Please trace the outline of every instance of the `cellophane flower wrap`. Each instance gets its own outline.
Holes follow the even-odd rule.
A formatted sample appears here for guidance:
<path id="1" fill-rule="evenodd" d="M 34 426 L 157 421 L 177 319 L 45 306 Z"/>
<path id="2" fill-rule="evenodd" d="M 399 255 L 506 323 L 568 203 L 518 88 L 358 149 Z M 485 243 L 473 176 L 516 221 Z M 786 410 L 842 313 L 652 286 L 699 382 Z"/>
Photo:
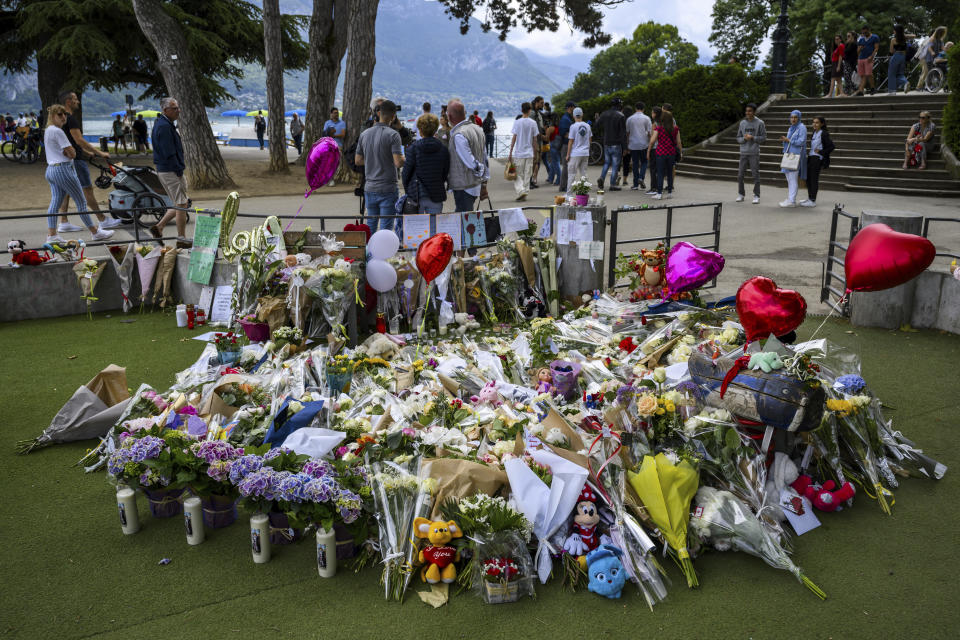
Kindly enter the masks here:
<path id="1" fill-rule="evenodd" d="M 368 457 L 367 467 L 370 471 L 370 484 L 376 510 L 381 558 L 384 565 L 381 579 L 386 599 L 401 602 L 413 575 L 413 562 L 417 555 L 417 547 L 413 537 L 413 522 L 416 517 L 430 517 L 436 481 L 421 476 L 421 457 L 417 455 L 393 460 L 373 460 Z"/>
<path id="2" fill-rule="evenodd" d="M 340 259 L 330 265 L 317 267 L 315 272 L 306 279 L 304 287 L 315 299 L 314 304 L 320 307 L 322 315 L 332 332 L 345 335 L 346 331 L 343 322 L 352 298 L 357 302 L 357 277 L 354 266 L 346 260 Z M 319 335 L 320 331 L 314 326 L 308 326 L 307 335 L 314 336 Z"/>
<path id="3" fill-rule="evenodd" d="M 695 501 L 696 507 L 690 521 L 692 531 L 700 540 L 721 551 L 732 549 L 742 551 L 760 558 L 772 567 L 788 571 L 820 598 L 825 599 L 825 593 L 804 575 L 801 569 L 794 564 L 775 536 L 766 529 L 746 505 L 729 492 L 703 485 L 697 492 Z"/>

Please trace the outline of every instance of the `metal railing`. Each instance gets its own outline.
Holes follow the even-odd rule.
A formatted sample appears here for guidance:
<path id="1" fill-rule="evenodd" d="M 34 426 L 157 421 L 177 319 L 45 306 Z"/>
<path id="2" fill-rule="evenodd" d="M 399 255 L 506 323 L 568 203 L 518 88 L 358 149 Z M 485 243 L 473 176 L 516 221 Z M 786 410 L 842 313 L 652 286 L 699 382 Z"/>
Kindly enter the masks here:
<path id="1" fill-rule="evenodd" d="M 923 223 L 922 236 L 929 239 L 929 228 L 931 222 L 947 222 L 960 223 L 960 218 L 954 217 L 925 217 Z M 939 257 L 947 257 L 960 260 L 960 253 L 956 253 L 945 251 L 938 251 L 935 255 Z"/>
<path id="2" fill-rule="evenodd" d="M 665 205 L 650 207 L 627 206 L 611 210 L 607 223 L 610 227 L 610 240 L 607 247 L 608 253 L 607 263 L 608 267 L 608 288 L 616 287 L 615 265 L 618 249 L 622 245 L 663 241 L 668 249 L 674 241 L 695 238 L 712 237 L 712 245 L 697 245 L 714 251 L 719 251 L 721 220 L 722 222 L 722 202 L 712 203 L 693 203 L 681 205 Z M 619 232 L 619 216 L 624 213 L 636 213 L 657 212 L 666 210 L 665 230 L 663 235 L 621 240 L 618 236 Z M 712 208 L 712 224 L 710 230 L 701 232 L 677 234 L 673 233 L 674 211 L 680 209 L 702 208 L 707 207 Z M 715 277 L 711 284 L 702 288 L 711 288 L 717 286 Z"/>
<path id="3" fill-rule="evenodd" d="M 846 283 L 844 270 L 845 260 L 837 256 L 838 249 L 845 255 L 850 243 L 860 228 L 860 222 L 859 217 L 848 213 L 842 209 L 844 205 L 837 203 L 832 212 L 831 227 L 828 245 L 828 254 L 823 269 L 820 302 L 829 302 L 831 292 L 841 299 L 846 293 Z M 848 219 L 849 225 L 846 242 L 842 242 L 837 239 L 841 216 Z M 846 316 L 849 301 L 844 303 L 843 312 Z M 834 280 L 842 284 L 839 289 L 834 286 Z M 835 272 L 834 268 L 839 268 L 839 272 Z"/>

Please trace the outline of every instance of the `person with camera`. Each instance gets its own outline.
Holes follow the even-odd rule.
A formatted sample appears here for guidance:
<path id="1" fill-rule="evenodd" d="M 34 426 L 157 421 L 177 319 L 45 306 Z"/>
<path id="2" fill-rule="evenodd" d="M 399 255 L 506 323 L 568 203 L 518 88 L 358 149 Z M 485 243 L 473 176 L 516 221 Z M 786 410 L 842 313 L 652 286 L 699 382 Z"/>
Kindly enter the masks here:
<path id="1" fill-rule="evenodd" d="M 380 220 L 380 216 L 392 216 L 399 196 L 397 182 L 397 168 L 401 168 L 404 163 L 400 133 L 390 126 L 396 118 L 397 107 L 391 100 L 383 100 L 377 107 L 378 121 L 360 134 L 354 158 L 355 164 L 364 168 L 364 196 L 366 204 L 366 213 L 371 232 L 375 232 L 380 228 L 394 230 L 393 217 Z"/>

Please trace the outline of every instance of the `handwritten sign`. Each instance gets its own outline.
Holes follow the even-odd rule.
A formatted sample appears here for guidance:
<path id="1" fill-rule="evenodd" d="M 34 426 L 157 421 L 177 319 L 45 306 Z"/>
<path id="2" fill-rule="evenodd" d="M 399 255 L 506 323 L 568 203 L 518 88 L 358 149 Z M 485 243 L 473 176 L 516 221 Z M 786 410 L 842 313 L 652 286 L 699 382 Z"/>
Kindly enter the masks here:
<path id="1" fill-rule="evenodd" d="M 188 269 L 188 280 L 204 285 L 209 283 L 216 257 L 217 248 L 219 244 L 221 226 L 220 217 L 216 215 L 201 214 L 196 217 L 193 242 Z"/>

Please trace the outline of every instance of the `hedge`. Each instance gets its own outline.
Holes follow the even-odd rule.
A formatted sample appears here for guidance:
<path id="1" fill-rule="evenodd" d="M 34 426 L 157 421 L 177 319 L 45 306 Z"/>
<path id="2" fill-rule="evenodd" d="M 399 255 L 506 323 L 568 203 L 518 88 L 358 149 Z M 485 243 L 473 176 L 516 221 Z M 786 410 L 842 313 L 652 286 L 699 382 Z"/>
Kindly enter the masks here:
<path id="1" fill-rule="evenodd" d="M 943 114 L 943 143 L 950 147 L 954 154 L 960 154 L 960 46 L 954 46 L 948 53 L 947 89 L 951 92 Z"/>
<path id="2" fill-rule="evenodd" d="M 769 72 L 756 72 L 748 74 L 740 65 L 698 66 L 681 69 L 671 76 L 609 95 L 582 101 L 579 105 L 584 111 L 585 120 L 591 120 L 594 113 L 601 113 L 609 107 L 613 97 L 623 98 L 625 106 L 631 106 L 642 100 L 647 106 L 647 114 L 651 106 L 669 103 L 674 106 L 674 115 L 682 130 L 684 146 L 690 146 L 717 133 L 741 118 L 745 103 L 754 102 L 759 105 L 769 96 Z"/>

